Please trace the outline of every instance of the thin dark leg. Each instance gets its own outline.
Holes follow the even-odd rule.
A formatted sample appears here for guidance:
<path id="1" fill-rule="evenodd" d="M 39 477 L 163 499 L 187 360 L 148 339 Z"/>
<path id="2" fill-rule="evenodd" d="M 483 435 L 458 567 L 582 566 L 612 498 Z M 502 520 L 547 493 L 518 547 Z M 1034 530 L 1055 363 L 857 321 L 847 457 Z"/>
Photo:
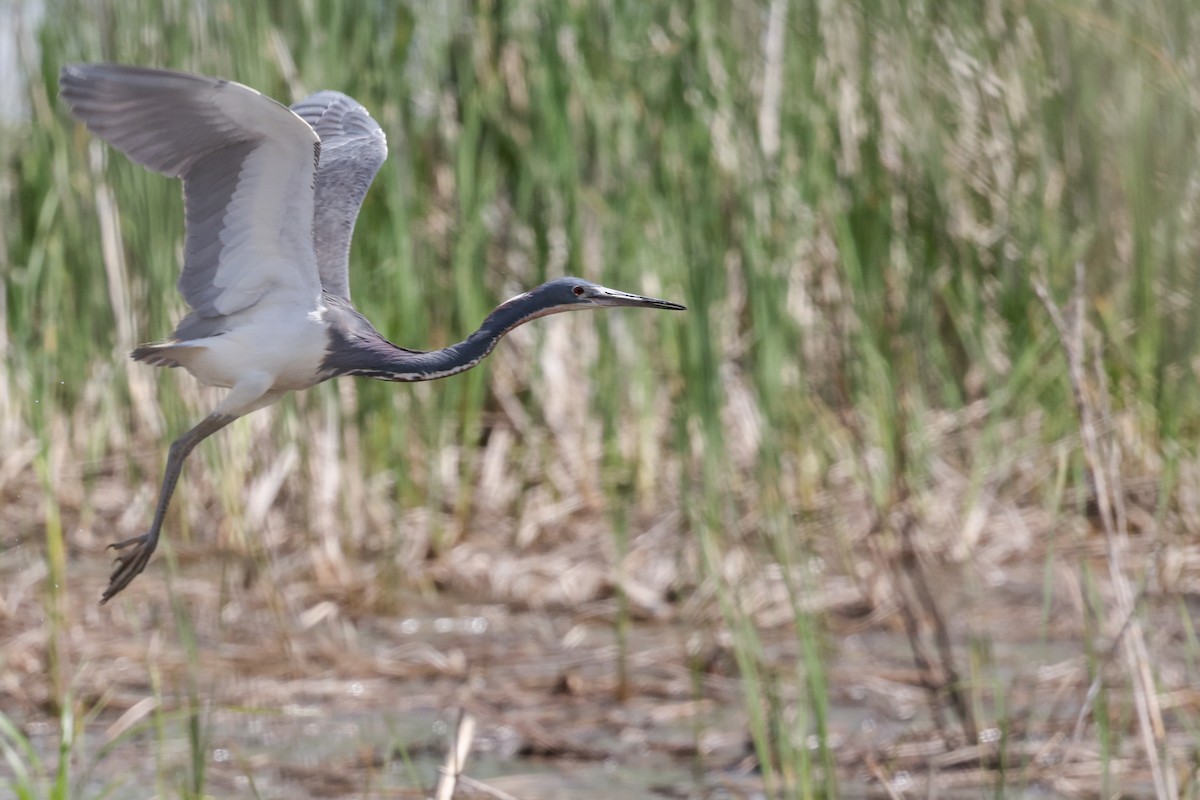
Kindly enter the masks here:
<path id="1" fill-rule="evenodd" d="M 128 552 L 121 552 L 118 556 L 111 574 L 109 584 L 100 601 L 102 605 L 121 591 L 144 569 L 156 547 L 166 512 L 177 483 L 184 460 L 201 441 L 231 423 L 238 416 L 213 413 L 173 442 L 171 446 L 155 513 L 150 529 L 146 534 L 109 545 L 109 547 L 121 551 L 131 547 Z"/>

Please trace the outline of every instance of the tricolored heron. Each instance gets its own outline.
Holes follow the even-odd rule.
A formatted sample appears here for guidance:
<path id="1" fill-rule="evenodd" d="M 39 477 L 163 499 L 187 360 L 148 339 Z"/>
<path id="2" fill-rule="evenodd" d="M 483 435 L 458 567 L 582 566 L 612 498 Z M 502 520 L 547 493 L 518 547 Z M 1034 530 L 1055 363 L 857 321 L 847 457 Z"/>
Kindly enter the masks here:
<path id="1" fill-rule="evenodd" d="M 119 593 L 144 569 L 158 542 L 165 515 L 185 459 L 200 442 L 239 417 L 273 403 L 286 394 L 339 376 L 360 376 L 402 382 L 438 379 L 468 370 L 482 361 L 506 333 L 533 319 L 558 312 L 620 306 L 683 310 L 683 305 L 606 288 L 574 276 L 555 279 L 499 305 L 465 341 L 428 353 L 399 347 L 384 338 L 350 302 L 348 256 L 355 221 L 366 192 L 388 153 L 384 132 L 363 106 L 344 94 L 324 90 L 289 108 L 241 84 L 198 75 L 119 65 L 67 65 L 60 74 L 60 93 L 74 117 L 133 161 L 153 171 L 183 179 L 186 232 L 183 268 L 177 285 L 190 309 L 168 340 L 135 348 L 131 358 L 159 367 L 183 367 L 202 383 L 231 390 L 205 419 L 172 442 L 152 523 L 145 534 L 109 545 L 119 551 L 102 603 Z"/>

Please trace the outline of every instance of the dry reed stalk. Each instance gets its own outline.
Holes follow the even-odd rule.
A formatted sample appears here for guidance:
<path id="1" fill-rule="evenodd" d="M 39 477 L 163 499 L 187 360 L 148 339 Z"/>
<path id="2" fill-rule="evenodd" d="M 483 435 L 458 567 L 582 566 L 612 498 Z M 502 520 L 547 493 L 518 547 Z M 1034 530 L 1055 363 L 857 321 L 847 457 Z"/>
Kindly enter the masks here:
<path id="1" fill-rule="evenodd" d="M 901 796 L 893 786 L 891 781 L 873 753 L 866 753 L 864 759 L 864 764 L 886 794 L 889 800 L 901 800 Z"/>
<path id="2" fill-rule="evenodd" d="M 100 229 L 101 256 L 104 267 L 109 297 L 116 326 L 116 348 L 123 354 L 132 350 L 136 344 L 133 322 L 133 301 L 129 278 L 121 242 L 119 207 L 114 193 L 104 177 L 104 151 L 101 142 L 93 140 L 89 146 L 90 165 L 94 180 L 94 201 Z M 151 436 L 160 437 L 164 430 L 164 421 L 155 401 L 155 384 L 152 372 L 137 365 L 130 359 L 122 359 L 132 402 L 139 422 Z"/>
<path id="3" fill-rule="evenodd" d="M 780 107 L 783 85 L 783 66 L 788 0 L 772 0 L 769 8 L 767 26 L 764 36 L 764 70 L 761 100 L 758 117 L 759 143 L 764 156 L 769 161 L 773 161 L 779 152 L 781 144 L 780 131 Z"/>
<path id="4" fill-rule="evenodd" d="M 457 784 L 462 776 L 474 737 L 476 724 L 474 716 L 465 710 L 461 710 L 451 746 L 447 754 L 445 763 L 440 770 L 441 775 L 435 796 L 436 800 L 452 800 Z"/>
<path id="5" fill-rule="evenodd" d="M 1159 744 L 1165 741 L 1165 730 L 1156 693 L 1142 626 L 1136 615 L 1134 591 L 1126 575 L 1124 555 L 1128 546 L 1127 517 L 1121 485 L 1118 447 L 1111 435 L 1101 438 L 1096 420 L 1111 417 L 1098 347 L 1093 368 L 1101 389 L 1098 401 L 1087 390 L 1085 323 L 1085 267 L 1081 261 L 1075 264 L 1074 284 L 1067 317 L 1051 297 L 1045 283 L 1034 277 L 1033 287 L 1055 326 L 1067 361 L 1069 379 L 1078 416 L 1087 473 L 1095 492 L 1105 540 L 1106 556 L 1114 592 L 1114 615 L 1124 620 L 1115 637 L 1121 643 L 1132 684 L 1133 695 L 1143 747 L 1154 783 L 1156 796 L 1162 800 L 1179 796 L 1172 771 L 1159 760 Z M 1095 694 L 1089 690 L 1089 701 Z"/>
<path id="6" fill-rule="evenodd" d="M 480 781 L 471 778 L 462 774 L 459 778 L 459 782 L 465 787 L 497 800 L 517 800 L 517 798 L 510 794 Z"/>

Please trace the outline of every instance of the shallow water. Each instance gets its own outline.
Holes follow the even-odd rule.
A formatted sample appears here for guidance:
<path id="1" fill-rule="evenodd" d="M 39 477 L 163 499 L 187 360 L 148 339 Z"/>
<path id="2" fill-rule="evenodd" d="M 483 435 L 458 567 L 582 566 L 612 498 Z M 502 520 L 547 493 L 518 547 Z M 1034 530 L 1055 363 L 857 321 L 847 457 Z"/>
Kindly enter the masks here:
<path id="1" fill-rule="evenodd" d="M 135 597 L 98 610 L 93 597 L 72 593 L 59 647 L 75 696 L 102 710 L 79 727 L 70 762 L 77 797 L 178 796 L 203 764 L 203 791 L 216 798 L 432 797 L 460 720 L 469 713 L 476 728 L 456 797 L 488 796 L 470 780 L 517 798 L 747 798 L 763 796 L 737 665 L 720 625 L 632 620 L 621 644 L 612 602 L 598 602 L 570 611 L 540 612 L 419 594 L 388 596 L 397 611 L 353 610 L 352 600 L 288 595 L 298 584 L 286 582 L 219 595 L 210 564 L 199 564 L 194 577 L 176 578 L 168 592 L 159 573 L 143 575 Z M 980 746 L 947 753 L 937 744 L 927 691 L 921 687 L 907 638 L 897 630 L 832 618 L 820 641 L 828 682 L 828 743 L 839 770 L 839 796 L 924 795 L 932 763 L 941 798 L 977 797 L 1002 783 L 1005 797 L 1050 797 L 1048 778 L 1061 777 L 1055 733 L 1072 729 L 1089 678 L 1079 636 L 1037 624 L 1042 609 L 989 597 L 989 623 L 956 619 L 955 654 L 981 723 Z M 48 622 L 41 602 L 19 582 L 37 582 L 36 562 L 6 575 L 10 608 L 5 634 L 3 711 L 24 729 L 43 759 L 54 765 L 60 740 L 58 720 L 47 710 L 46 657 Z M 775 702 L 794 721 L 798 746 L 817 748 L 802 691 L 792 684 L 804 659 L 790 628 L 760 630 L 763 665 L 780 677 Z M 1128 771 L 1119 786 L 1132 797 L 1150 792 L 1139 773 Z M 1015 768 L 997 773 L 994 755 L 1002 745 Z M 1095 767 L 1094 745 L 1085 741 L 1074 755 Z M 1011 728 L 988 727 L 988 719 L 1005 719 Z M 968 638 L 966 632 L 984 630 L 990 639 Z M 1092 773 L 1079 785 L 1098 785 Z"/>
<path id="2" fill-rule="evenodd" d="M 478 643 L 477 652 L 465 654 L 467 676 L 460 680 L 304 678 L 257 690 L 251 681 L 232 679 L 246 698 L 261 694 L 264 704 L 203 706 L 199 717 L 205 740 L 206 785 L 210 794 L 272 798 L 424 795 L 437 784 L 462 707 L 474 715 L 478 726 L 465 772 L 472 779 L 518 798 L 761 797 L 738 693 L 726 693 L 724 703 L 645 695 L 645 689 L 670 685 L 671 668 L 664 659 L 658 677 L 647 656 L 684 631 L 656 626 L 634 626 L 628 643 L 632 675 L 643 691 L 618 704 L 609 690 L 616 654 L 610 629 L 592 626 L 570 628 L 571 648 L 530 658 L 530 630 L 548 625 L 543 617 L 508 617 L 500 624 L 487 623 L 485 614 L 457 617 L 405 618 L 388 627 L 404 631 L 385 645 L 403 651 L 405 635 L 434 652 L 452 652 Z M 905 641 L 899 635 L 874 632 L 848 636 L 841 644 L 848 683 L 838 682 L 830 701 L 829 727 L 835 755 L 873 742 L 890 742 L 929 725 L 921 691 L 902 692 L 885 676 L 852 673 L 860 663 L 905 667 Z M 186 778 L 189 757 L 188 719 L 176 710 L 156 720 L 152 711 L 99 760 L 81 793 L 96 796 L 106 787 L 153 786 L 161 774 L 168 793 Z M 1011 673 L 1034 657 L 1044 663 L 1070 654 L 1067 645 L 1013 645 L 1004 658 Z M 99 753 L 119 717 L 104 713 L 89 729 L 76 757 Z M 842 796 L 873 796 L 881 787 L 851 770 L 842 784 Z M 42 724 L 35 742 L 47 758 L 57 746 L 56 727 Z M 577 694 L 553 684 L 573 669 Z M 223 678 L 214 674 L 208 696 L 221 696 Z M 363 646 L 383 645 L 384 632 L 364 637 Z M 893 773 L 894 789 L 906 790 L 904 770 Z M 1017 797 L 1041 796 L 1033 787 Z M 291 700 L 280 706 L 271 698 Z"/>

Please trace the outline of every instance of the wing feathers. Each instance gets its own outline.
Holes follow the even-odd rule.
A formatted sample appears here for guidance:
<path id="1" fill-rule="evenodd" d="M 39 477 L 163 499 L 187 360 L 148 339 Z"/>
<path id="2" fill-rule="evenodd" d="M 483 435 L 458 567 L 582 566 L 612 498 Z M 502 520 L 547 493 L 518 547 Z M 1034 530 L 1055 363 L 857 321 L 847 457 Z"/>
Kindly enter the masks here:
<path id="1" fill-rule="evenodd" d="M 374 178 L 387 156 L 387 143 L 383 130 L 364 107 L 348 96 L 334 91 L 321 91 L 294 105 L 291 109 L 312 126 L 321 140 L 321 157 L 316 174 L 315 193 L 314 241 L 323 288 L 330 294 L 349 300 L 349 251 L 355 223 L 365 196 Z"/>
<path id="2" fill-rule="evenodd" d="M 320 285 L 312 238 L 313 212 L 314 148 L 319 147 L 317 134 L 284 106 L 250 88 L 232 82 L 183 73 L 106 64 L 65 66 L 60 77 L 61 96 L 76 118 L 131 159 L 154 171 L 184 179 L 187 232 L 184 265 L 178 287 L 195 314 L 202 318 L 226 317 L 263 301 L 291 303 L 311 311 L 320 301 Z"/>

